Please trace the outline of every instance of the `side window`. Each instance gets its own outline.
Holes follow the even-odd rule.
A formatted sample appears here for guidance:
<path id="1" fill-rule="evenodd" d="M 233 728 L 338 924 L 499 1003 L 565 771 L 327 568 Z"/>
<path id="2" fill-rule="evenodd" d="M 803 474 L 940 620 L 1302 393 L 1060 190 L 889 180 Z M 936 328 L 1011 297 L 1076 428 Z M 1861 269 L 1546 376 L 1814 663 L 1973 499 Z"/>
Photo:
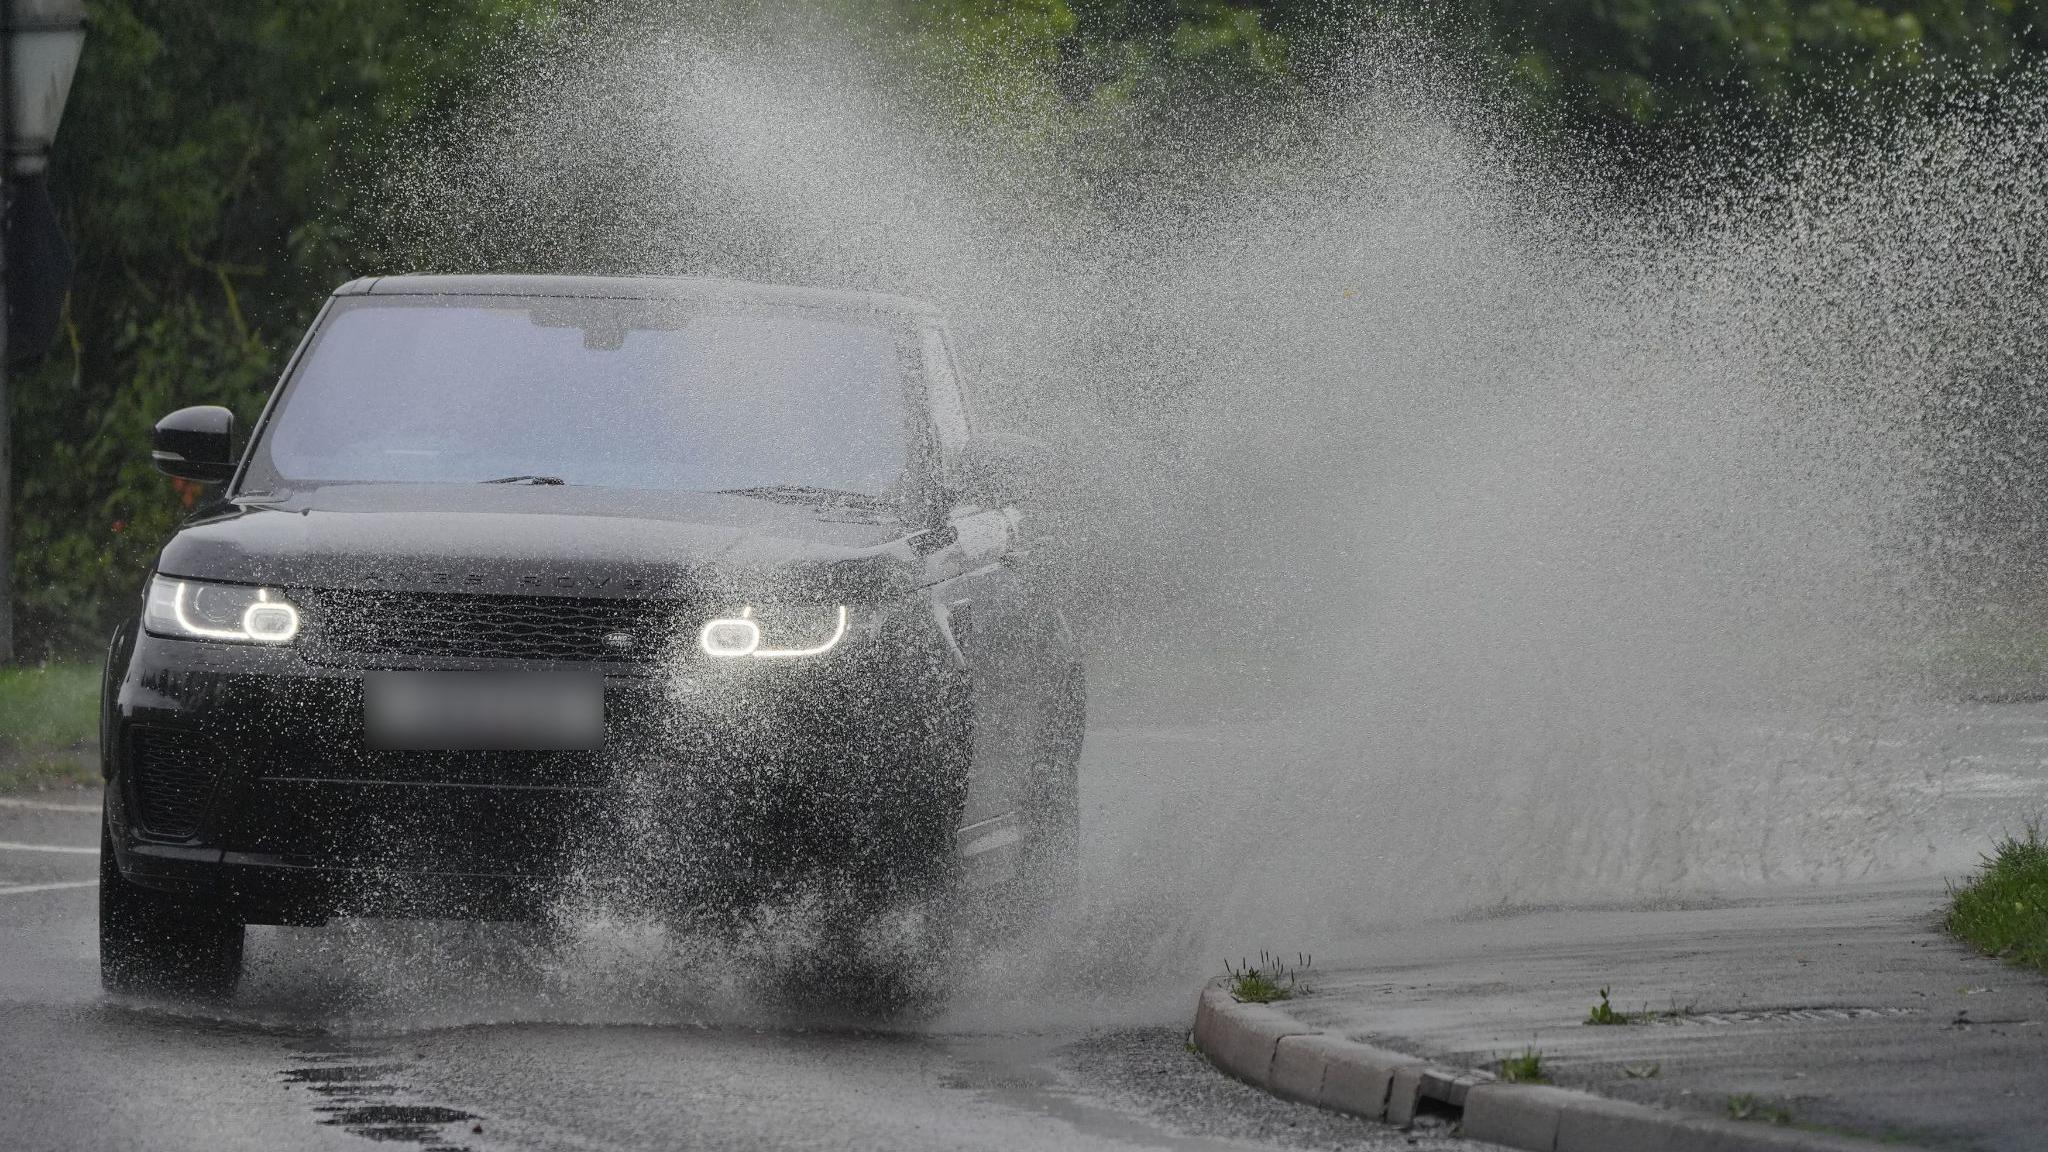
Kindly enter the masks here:
<path id="1" fill-rule="evenodd" d="M 970 425 L 965 400 L 951 354 L 942 331 L 936 328 L 925 328 L 923 338 L 923 356 L 926 382 L 929 389 L 933 418 L 940 440 L 942 453 L 949 458 L 955 455 L 969 435 Z"/>

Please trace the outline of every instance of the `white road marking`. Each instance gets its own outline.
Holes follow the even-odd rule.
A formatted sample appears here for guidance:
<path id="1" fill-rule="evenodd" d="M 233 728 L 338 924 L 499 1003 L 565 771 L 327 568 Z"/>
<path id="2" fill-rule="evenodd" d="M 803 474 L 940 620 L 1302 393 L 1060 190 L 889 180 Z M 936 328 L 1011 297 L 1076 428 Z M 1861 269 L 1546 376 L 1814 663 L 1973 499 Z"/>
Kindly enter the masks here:
<path id="1" fill-rule="evenodd" d="M 23 895 L 44 892 L 96 887 L 100 884 L 97 880 L 18 885 L 0 885 L 0 896 Z"/>
<path id="2" fill-rule="evenodd" d="M 0 797 L 0 807 L 31 809 L 35 810 L 88 813 L 97 813 L 101 811 L 101 806 L 97 804 L 74 804 L 55 802 L 30 800 L 8 797 Z"/>
<path id="3" fill-rule="evenodd" d="M 99 848 L 93 847 L 47 845 L 0 841 L 0 851 L 42 852 L 64 854 L 99 855 Z"/>

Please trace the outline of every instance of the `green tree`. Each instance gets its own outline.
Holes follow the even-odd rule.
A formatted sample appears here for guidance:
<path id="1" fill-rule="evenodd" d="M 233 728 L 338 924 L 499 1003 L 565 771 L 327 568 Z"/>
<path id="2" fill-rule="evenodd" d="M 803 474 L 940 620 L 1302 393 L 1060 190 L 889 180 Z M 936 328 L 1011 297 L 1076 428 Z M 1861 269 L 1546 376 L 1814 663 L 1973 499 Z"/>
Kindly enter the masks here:
<path id="1" fill-rule="evenodd" d="M 16 618 L 25 653 L 100 643 L 113 610 L 124 605 L 186 500 L 147 463 L 147 430 L 158 415 L 186 403 L 224 403 L 248 426 L 310 311 L 336 282 L 379 265 L 374 229 L 364 227 L 370 174 L 393 136 L 458 100 L 522 30 L 553 16 L 554 0 L 222 0 L 97 0 L 52 172 L 60 216 L 78 263 L 59 346 L 46 364 L 14 386 Z"/>
<path id="2" fill-rule="evenodd" d="M 25 652 L 96 645 L 191 494 L 150 470 L 144 449 L 150 422 L 178 404 L 221 402 L 251 421 L 295 338 L 327 289 L 352 275 L 393 270 L 378 212 L 378 167 L 456 115 L 563 18 L 556 0 L 92 0 L 90 32 L 53 169 L 60 219 L 72 241 L 78 269 L 55 355 L 13 387 L 16 630 Z M 1131 115 L 1180 114 L 1213 98 L 1285 93 L 1342 48 L 1353 26 L 1411 21 L 1578 125 L 1631 143 L 1750 138 L 1902 99 L 1923 99 L 2009 71 L 2048 50 L 2048 0 L 1438 0 L 1421 6 L 1389 0 L 786 0 L 837 12 L 848 26 L 935 63 L 920 74 L 983 109 L 1002 109 L 1024 133 L 1066 133 L 1084 144 L 1068 151 L 1110 175 L 1182 159 L 1136 155 Z M 658 20 L 699 18 L 707 0 L 633 0 Z M 565 0 L 571 16 L 603 17 L 631 7 L 626 0 Z M 1092 147 L 1091 123 L 1112 125 Z"/>
<path id="3" fill-rule="evenodd" d="M 1420 28 L 1482 60 L 1591 127 L 1623 136 L 1651 129 L 1682 137 L 1717 131 L 1751 131 L 1904 95 L 1920 95 L 1998 74 L 2048 49 L 2048 0 L 1443 0 L 1421 5 L 1390 0 L 898 0 L 894 6 L 955 37 L 1010 44 L 1037 39 L 1027 56 L 1064 62 L 1101 92 L 1182 91 L 1189 77 L 1241 84 L 1247 78 L 1282 78 L 1297 62 L 1317 59 L 1357 25 L 1393 21 Z"/>
<path id="4" fill-rule="evenodd" d="M 1657 126 L 1685 136 L 1689 130 L 1748 129 L 1825 115 L 1847 108 L 1860 110 L 1898 95 L 1918 96 L 1999 73 L 2048 47 L 2048 4 L 2040 0 L 1483 0 L 1483 12 L 1497 31 L 1498 51 L 1511 58 L 1518 74 L 1589 122 L 1617 131 Z"/>

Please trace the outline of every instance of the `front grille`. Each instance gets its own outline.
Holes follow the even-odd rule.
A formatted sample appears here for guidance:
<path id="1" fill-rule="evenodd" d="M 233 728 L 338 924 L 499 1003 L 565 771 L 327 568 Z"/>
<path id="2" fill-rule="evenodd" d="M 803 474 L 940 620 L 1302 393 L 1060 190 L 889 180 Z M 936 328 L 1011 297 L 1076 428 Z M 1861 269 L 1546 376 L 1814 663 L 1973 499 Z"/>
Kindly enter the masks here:
<path id="1" fill-rule="evenodd" d="M 196 733 L 173 729 L 137 726 L 131 729 L 133 775 L 141 826 L 154 835 L 187 840 L 197 834 L 215 785 L 222 757 L 218 745 Z"/>
<path id="2" fill-rule="evenodd" d="M 335 663 L 376 663 L 410 658 L 579 662 L 652 663 L 666 654 L 679 630 L 681 606 L 672 602 L 626 599 L 501 596 L 427 592 L 325 591 L 293 594 L 306 608 L 308 618 L 300 649 L 310 661 Z"/>

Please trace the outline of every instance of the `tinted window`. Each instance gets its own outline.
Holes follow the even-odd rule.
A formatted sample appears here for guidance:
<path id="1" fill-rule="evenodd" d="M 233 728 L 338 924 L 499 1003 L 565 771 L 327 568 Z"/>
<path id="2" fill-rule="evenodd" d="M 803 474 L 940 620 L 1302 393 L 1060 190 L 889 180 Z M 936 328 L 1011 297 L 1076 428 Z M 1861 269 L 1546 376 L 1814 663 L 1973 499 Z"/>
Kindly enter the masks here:
<path id="1" fill-rule="evenodd" d="M 328 316 L 274 414 L 257 457 L 254 482 L 383 481 L 471 483 L 516 475 L 554 476 L 570 484 L 700 491 L 793 483 L 886 496 L 900 484 L 911 453 L 905 406 L 909 358 L 900 333 L 878 321 L 805 310 L 713 311 L 645 300 L 339 300 Z"/>

